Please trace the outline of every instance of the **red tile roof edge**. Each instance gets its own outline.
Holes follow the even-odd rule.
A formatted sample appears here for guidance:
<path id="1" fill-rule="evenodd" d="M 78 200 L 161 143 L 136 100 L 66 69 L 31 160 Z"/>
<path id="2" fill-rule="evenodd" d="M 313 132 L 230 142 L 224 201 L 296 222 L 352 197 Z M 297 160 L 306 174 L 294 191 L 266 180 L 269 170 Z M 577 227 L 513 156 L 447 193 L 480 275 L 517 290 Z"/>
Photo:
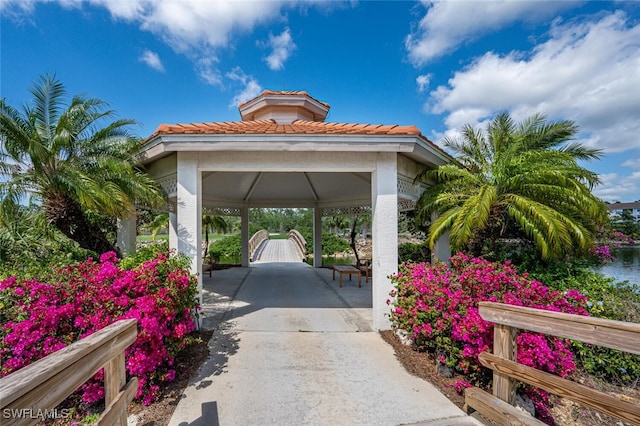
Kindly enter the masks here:
<path id="1" fill-rule="evenodd" d="M 147 138 L 145 142 L 159 135 L 166 134 L 263 134 L 267 133 L 284 134 L 356 134 L 365 135 L 369 134 L 390 135 L 410 135 L 423 136 L 417 127 L 412 125 L 382 124 L 364 124 L 352 123 L 320 122 L 301 120 L 296 120 L 290 124 L 279 124 L 272 120 L 257 120 L 251 121 L 216 122 L 192 123 L 160 124 L 151 136 Z"/>

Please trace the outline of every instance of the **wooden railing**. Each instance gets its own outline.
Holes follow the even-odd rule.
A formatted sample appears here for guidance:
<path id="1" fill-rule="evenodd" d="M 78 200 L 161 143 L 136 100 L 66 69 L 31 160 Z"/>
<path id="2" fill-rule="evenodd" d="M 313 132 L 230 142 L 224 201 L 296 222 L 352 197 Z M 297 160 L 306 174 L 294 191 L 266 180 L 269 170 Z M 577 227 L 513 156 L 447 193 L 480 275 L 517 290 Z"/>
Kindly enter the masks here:
<path id="1" fill-rule="evenodd" d="M 468 412 L 475 410 L 500 425 L 517 425 L 544 424 L 514 407 L 515 397 L 515 379 L 629 422 L 634 425 L 640 425 L 640 406 L 545 372 L 516 363 L 516 337 L 518 329 L 522 329 L 575 340 L 640 355 L 640 324 L 630 323 L 488 302 L 480 302 L 479 311 L 483 319 L 494 323 L 494 343 L 493 354 L 486 352 L 480 354 L 479 359 L 483 365 L 493 370 L 493 396 L 478 388 L 468 388 L 465 392 L 465 401 Z"/>
<path id="2" fill-rule="evenodd" d="M 251 261 L 255 260 L 254 257 L 256 251 L 261 245 L 264 241 L 269 239 L 269 234 L 267 230 L 262 229 L 262 230 L 256 232 L 249 240 L 249 256 Z"/>
<path id="3" fill-rule="evenodd" d="M 306 241 L 300 232 L 294 229 L 288 232 L 288 239 L 294 242 L 297 249 L 299 253 L 301 260 L 305 259 L 307 254 L 306 245 Z"/>
<path id="4" fill-rule="evenodd" d="M 16 425 L 28 425 L 47 418 L 58 417 L 69 412 L 64 410 L 59 412 L 55 410 L 57 406 L 98 371 L 104 367 L 105 396 L 105 410 L 98 420 L 98 425 L 127 425 L 127 405 L 134 399 L 138 386 L 138 380 L 134 377 L 126 383 L 126 376 L 124 350 L 135 341 L 137 334 L 137 321 L 132 319 L 118 321 L 87 337 L 39 360 L 5 377 L 0 379 L 0 422 L 3 426 Z"/>

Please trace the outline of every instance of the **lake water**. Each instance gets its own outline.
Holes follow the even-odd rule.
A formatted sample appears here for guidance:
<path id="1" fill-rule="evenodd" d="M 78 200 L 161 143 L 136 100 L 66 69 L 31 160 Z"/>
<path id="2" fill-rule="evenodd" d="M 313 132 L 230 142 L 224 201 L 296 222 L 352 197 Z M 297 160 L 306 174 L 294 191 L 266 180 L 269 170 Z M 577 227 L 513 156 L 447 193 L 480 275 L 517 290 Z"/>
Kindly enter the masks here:
<path id="1" fill-rule="evenodd" d="M 640 246 L 635 246 L 633 247 L 622 247 L 618 249 L 613 253 L 616 258 L 616 260 L 610 264 L 601 266 L 599 269 L 604 275 L 615 278 L 618 281 L 628 281 L 640 285 Z"/>
<path id="2" fill-rule="evenodd" d="M 634 246 L 630 247 L 622 247 L 616 250 L 614 254 L 616 260 L 610 264 L 601 266 L 597 269 L 606 276 L 612 277 L 619 281 L 628 281 L 635 284 L 640 285 L 640 246 Z M 328 266 L 335 264 L 352 264 L 356 261 L 354 257 L 336 258 L 323 256 L 323 265 Z M 311 258 L 307 260 L 311 265 L 313 261 Z"/>

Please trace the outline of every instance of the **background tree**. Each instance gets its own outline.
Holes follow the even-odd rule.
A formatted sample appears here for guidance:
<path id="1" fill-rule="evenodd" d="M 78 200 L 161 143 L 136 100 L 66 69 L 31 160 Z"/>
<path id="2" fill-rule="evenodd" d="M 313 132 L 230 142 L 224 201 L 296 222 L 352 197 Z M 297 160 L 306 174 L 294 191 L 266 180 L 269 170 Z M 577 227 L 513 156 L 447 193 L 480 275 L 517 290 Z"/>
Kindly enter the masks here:
<path id="1" fill-rule="evenodd" d="M 332 231 L 336 235 L 341 235 L 342 230 L 349 227 L 349 221 L 346 217 L 342 216 L 332 216 L 327 218 L 325 222 L 330 231 Z"/>
<path id="2" fill-rule="evenodd" d="M 578 160 L 598 159 L 601 152 L 571 141 L 579 128 L 571 121 L 547 122 L 545 116 L 537 114 L 516 124 L 507 113 L 501 113 L 492 120 L 484 131 L 465 125 L 460 138 L 446 138 L 443 143 L 458 155 L 458 164 L 447 164 L 422 173 L 415 178 L 431 185 L 419 198 L 417 220 L 423 223 L 429 222 L 434 214 L 438 217 L 430 224 L 428 239 L 430 248 L 449 229 L 452 248 L 459 250 L 466 248 L 474 255 L 479 255 L 486 246 L 492 247 L 499 237 L 521 237 L 534 243 L 542 258 L 560 257 L 573 251 L 584 251 L 591 247 L 595 230 L 609 219 L 603 202 L 591 193 L 593 186 L 599 182 L 597 175 L 579 165 Z"/>
<path id="3" fill-rule="evenodd" d="M 313 221 L 313 210 L 305 208 L 253 208 L 249 210 L 249 215 L 252 233 L 261 229 L 265 229 L 271 232 L 280 233 L 287 232 L 293 229 L 300 229 L 311 225 Z"/>
<path id="4" fill-rule="evenodd" d="M 209 249 L 209 230 L 222 234 L 227 233 L 229 226 L 227 222 L 224 217 L 220 216 L 204 214 L 202 218 L 202 227 L 204 228 L 205 236 L 205 251 L 203 256 L 207 256 Z"/>
<path id="5" fill-rule="evenodd" d="M 169 224 L 169 214 L 166 212 L 158 212 L 148 224 L 148 228 L 151 233 L 151 238 L 154 242 L 156 237 L 159 232 L 164 230 L 168 230 Z"/>
<path id="6" fill-rule="evenodd" d="M 85 259 L 90 254 L 85 250 L 77 248 L 74 243 L 54 228 L 48 226 L 42 210 L 37 206 L 6 203 L 0 211 L 0 279 L 18 273 L 22 276 L 37 276 L 41 274 L 49 274 L 51 265 L 56 263 L 60 265 Z"/>
<path id="7" fill-rule="evenodd" d="M 612 224 L 615 229 L 634 239 L 640 239 L 640 221 L 636 220 L 633 215 L 632 210 L 623 210 L 620 214 L 613 217 L 612 220 Z"/>
<path id="8" fill-rule="evenodd" d="M 47 222 L 84 248 L 100 253 L 114 249 L 114 244 L 109 240 L 100 227 L 92 226 L 86 212 L 94 211 L 113 217 L 118 217 L 135 210 L 134 201 L 152 206 L 161 204 L 163 200 L 160 189 L 152 180 L 139 170 L 136 156 L 139 139 L 129 134 L 128 127 L 136 123 L 131 119 L 113 119 L 115 112 L 102 100 L 75 95 L 68 104 L 64 104 L 65 88 L 54 76 L 45 75 L 31 89 L 32 101 L 19 110 L 0 100 L 0 208 L 7 208 L 11 204 L 20 204 L 29 200 L 43 209 Z"/>

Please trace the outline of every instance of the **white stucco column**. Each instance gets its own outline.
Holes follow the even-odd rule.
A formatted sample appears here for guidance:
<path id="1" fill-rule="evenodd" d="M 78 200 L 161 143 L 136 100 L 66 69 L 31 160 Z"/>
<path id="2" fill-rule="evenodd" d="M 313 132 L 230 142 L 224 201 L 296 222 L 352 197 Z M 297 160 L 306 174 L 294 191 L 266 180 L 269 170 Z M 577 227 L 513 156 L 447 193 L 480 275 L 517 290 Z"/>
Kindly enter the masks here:
<path id="1" fill-rule="evenodd" d="M 313 265 L 314 267 L 318 268 L 322 267 L 322 208 L 316 207 L 314 208 L 313 229 L 313 233 L 314 239 L 313 246 L 314 250 Z"/>
<path id="2" fill-rule="evenodd" d="M 169 212 L 169 249 L 172 250 L 178 251 L 178 236 L 177 232 L 178 226 L 177 216 L 175 206 L 173 210 Z"/>
<path id="3" fill-rule="evenodd" d="M 431 257 L 443 262 L 447 262 L 451 256 L 450 239 L 450 234 L 447 229 L 446 233 L 441 236 L 436 242 L 433 249 Z"/>
<path id="4" fill-rule="evenodd" d="M 377 158 L 376 169 L 372 173 L 372 270 L 373 275 L 372 282 L 373 328 L 380 330 L 391 329 L 391 324 L 389 320 L 389 307 L 386 303 L 393 286 L 388 276 L 398 272 L 398 235 L 397 224 L 398 220 L 397 153 L 380 153 Z"/>
<path id="5" fill-rule="evenodd" d="M 243 207 L 240 209 L 241 215 L 241 246 L 242 250 L 241 255 L 241 265 L 244 267 L 250 267 L 249 241 L 249 211 L 248 207 Z"/>
<path id="6" fill-rule="evenodd" d="M 187 255 L 191 260 L 191 273 L 197 274 L 199 299 L 202 303 L 202 254 L 201 250 L 202 230 L 201 173 L 198 167 L 198 154 L 190 152 L 177 152 L 177 243 L 178 252 Z"/>
<path id="7" fill-rule="evenodd" d="M 135 212 L 127 214 L 127 215 L 117 219 L 117 240 L 116 244 L 122 255 L 135 253 L 136 247 L 136 238 L 137 234 L 136 227 L 136 214 Z"/>

